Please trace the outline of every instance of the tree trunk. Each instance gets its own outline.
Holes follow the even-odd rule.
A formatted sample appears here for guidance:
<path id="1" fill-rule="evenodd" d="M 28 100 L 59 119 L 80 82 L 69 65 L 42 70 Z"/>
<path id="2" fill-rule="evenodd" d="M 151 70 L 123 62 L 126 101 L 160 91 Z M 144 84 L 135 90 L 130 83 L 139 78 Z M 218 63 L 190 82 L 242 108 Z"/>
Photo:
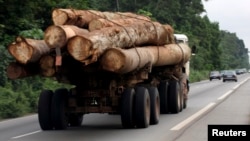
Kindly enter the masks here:
<path id="1" fill-rule="evenodd" d="M 123 26 L 127 24 L 132 24 L 136 22 L 141 22 L 145 21 L 146 22 L 150 22 L 150 20 L 142 20 L 134 18 L 127 18 L 123 19 L 110 20 L 106 19 L 97 19 L 93 20 L 89 23 L 89 27 L 88 28 L 90 32 L 92 31 L 101 29 L 105 27 L 119 26 Z"/>
<path id="2" fill-rule="evenodd" d="M 7 66 L 7 70 L 6 73 L 8 78 L 13 80 L 27 77 L 37 75 L 39 74 L 39 65 L 36 63 L 26 64 L 26 65 L 18 63 L 19 62 L 12 62 Z"/>
<path id="3" fill-rule="evenodd" d="M 19 37 L 16 38 L 16 41 L 9 45 L 8 48 L 9 53 L 19 62 L 23 64 L 25 64 L 29 62 L 35 62 L 39 60 L 41 56 L 50 52 L 50 50 L 48 46 L 47 45 L 44 40 L 40 40 L 30 39 L 24 38 L 19 36 Z"/>
<path id="4" fill-rule="evenodd" d="M 155 66 L 174 65 L 178 64 L 185 63 L 190 60 L 189 59 L 191 54 L 191 50 L 187 45 L 183 44 L 171 44 L 163 46 L 158 46 L 138 47 L 129 49 L 111 48 L 110 48 L 105 51 L 100 59 L 100 63 L 103 69 L 109 71 L 122 74 L 134 71 L 135 70 L 142 68 L 147 64 L 151 64 L 151 67 Z"/>
<path id="5" fill-rule="evenodd" d="M 92 20 L 101 18 L 108 19 L 114 19 L 127 18 L 131 18 L 131 17 L 135 18 L 144 19 L 148 19 L 149 21 L 149 18 L 145 16 L 139 15 L 132 13 L 128 12 L 124 13 L 118 12 L 104 12 L 92 10 L 85 10 L 67 9 L 56 9 L 52 11 L 52 19 L 54 24 L 57 25 L 74 25 L 79 27 L 88 28 L 88 25 Z"/>
<path id="6" fill-rule="evenodd" d="M 51 25 L 45 31 L 44 35 L 44 39 L 47 44 L 49 47 L 50 48 L 54 48 L 58 47 L 61 48 L 65 46 L 66 46 L 68 39 L 76 35 L 85 36 L 89 33 L 88 30 L 71 25 L 63 25 L 59 26 Z"/>
<path id="7" fill-rule="evenodd" d="M 77 36 L 73 37 L 69 40 L 67 45 L 68 51 L 73 57 L 75 59 L 83 63 L 87 64 L 95 62 L 98 58 L 103 52 L 107 48 L 115 47 L 124 48 L 130 48 L 134 46 L 149 45 L 163 45 L 168 43 L 166 41 L 168 33 L 164 26 L 157 22 L 135 22 L 137 23 L 127 25 L 123 27 L 113 26 L 115 27 L 109 27 L 94 31 L 90 32 L 88 37 L 83 37 Z"/>

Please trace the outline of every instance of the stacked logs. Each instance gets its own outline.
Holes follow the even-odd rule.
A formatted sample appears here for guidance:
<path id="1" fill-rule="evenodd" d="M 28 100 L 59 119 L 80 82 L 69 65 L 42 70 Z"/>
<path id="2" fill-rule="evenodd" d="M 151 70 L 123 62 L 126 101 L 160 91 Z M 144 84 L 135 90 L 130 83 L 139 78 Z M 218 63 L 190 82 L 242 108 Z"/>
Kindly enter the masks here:
<path id="1" fill-rule="evenodd" d="M 121 74 L 132 72 L 136 69 L 141 68 L 149 63 L 153 66 L 171 65 L 189 61 L 190 53 L 189 47 L 183 44 L 178 45 L 174 43 L 173 28 L 169 25 L 164 25 L 150 19 L 150 18 L 132 13 L 126 12 L 104 12 L 92 10 L 58 9 L 52 10 L 52 19 L 54 24 L 48 27 L 44 32 L 44 39 L 40 40 L 30 39 L 21 37 L 17 37 L 14 42 L 9 45 L 7 49 L 11 55 L 15 58 L 16 62 L 11 62 L 7 68 L 7 76 L 11 79 L 16 79 L 36 75 L 40 75 L 48 77 L 55 76 L 58 70 L 58 68 L 64 65 L 63 61 L 69 56 L 84 66 L 98 62 L 99 66 L 98 68 L 108 71 Z"/>

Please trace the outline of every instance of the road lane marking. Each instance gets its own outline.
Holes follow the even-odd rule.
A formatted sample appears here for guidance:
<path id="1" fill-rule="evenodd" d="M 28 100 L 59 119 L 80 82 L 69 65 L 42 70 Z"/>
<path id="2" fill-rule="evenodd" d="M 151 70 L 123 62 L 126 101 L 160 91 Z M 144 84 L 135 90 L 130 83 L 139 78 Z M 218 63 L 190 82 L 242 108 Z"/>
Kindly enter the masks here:
<path id="1" fill-rule="evenodd" d="M 12 139 L 16 139 L 27 136 L 41 132 L 41 130 L 37 130 L 39 131 L 36 131 L 25 134 L 14 137 L 12 137 Z"/>
<path id="2" fill-rule="evenodd" d="M 238 88 L 240 86 L 250 79 L 250 77 L 247 78 L 239 83 L 239 84 L 232 88 L 234 89 L 234 90 Z"/>
<path id="3" fill-rule="evenodd" d="M 198 117 L 204 113 L 216 104 L 217 103 L 212 102 L 202 109 L 185 120 L 178 124 L 169 130 L 179 130 L 184 127 L 188 124 L 190 123 Z M 234 87 L 232 88 L 234 89 L 230 90 L 218 98 L 217 100 L 221 100 L 226 98 L 228 96 L 236 89 L 244 83 L 250 79 L 250 77 L 247 78 L 240 83 Z"/>
<path id="4" fill-rule="evenodd" d="M 244 80 L 240 83 L 235 86 L 230 90 L 217 99 L 217 100 L 221 100 L 224 99 L 229 95 L 235 90 L 238 88 L 248 80 L 250 78 L 248 78 Z"/>
<path id="5" fill-rule="evenodd" d="M 237 88 L 243 84 L 244 83 L 241 83 L 237 84 L 237 85 L 233 87 L 233 90 L 237 89 Z M 243 82 L 245 82 L 244 80 Z"/>
<path id="6" fill-rule="evenodd" d="M 214 106 L 216 103 L 211 103 L 209 104 L 202 109 L 191 116 L 185 120 L 178 124 L 169 130 L 179 130 L 187 125 L 197 118 L 204 113 Z"/>
<path id="7" fill-rule="evenodd" d="M 232 90 L 230 90 L 224 94 L 217 99 L 217 100 L 221 100 L 224 99 L 234 91 Z"/>

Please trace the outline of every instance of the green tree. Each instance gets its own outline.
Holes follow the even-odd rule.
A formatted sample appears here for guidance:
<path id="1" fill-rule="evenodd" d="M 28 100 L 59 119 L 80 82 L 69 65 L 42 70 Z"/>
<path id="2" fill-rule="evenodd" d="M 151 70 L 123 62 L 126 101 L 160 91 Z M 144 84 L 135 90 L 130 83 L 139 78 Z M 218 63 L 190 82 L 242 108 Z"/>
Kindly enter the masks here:
<path id="1" fill-rule="evenodd" d="M 249 68 L 249 64 L 248 59 L 249 61 L 248 53 L 248 49 L 246 49 L 244 44 L 243 40 L 239 39 L 235 33 L 231 33 L 227 31 L 221 31 L 221 37 L 222 41 L 220 42 L 219 47 L 222 51 L 222 53 L 220 57 L 221 62 L 222 60 L 223 67 L 221 68 L 226 69 L 232 69 L 245 68 Z"/>

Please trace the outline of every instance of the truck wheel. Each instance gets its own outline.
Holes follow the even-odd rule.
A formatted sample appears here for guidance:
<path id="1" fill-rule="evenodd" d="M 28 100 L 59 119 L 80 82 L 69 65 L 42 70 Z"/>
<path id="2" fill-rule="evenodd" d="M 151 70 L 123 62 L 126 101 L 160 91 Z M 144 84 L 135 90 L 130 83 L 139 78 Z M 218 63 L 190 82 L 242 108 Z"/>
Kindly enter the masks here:
<path id="1" fill-rule="evenodd" d="M 167 114 L 169 112 L 168 109 L 168 85 L 169 85 L 167 81 L 161 81 L 158 88 L 159 93 L 160 97 L 160 112 L 163 114 Z"/>
<path id="2" fill-rule="evenodd" d="M 68 118 L 69 125 L 72 127 L 79 126 L 81 126 L 83 119 L 83 114 L 70 114 Z"/>
<path id="3" fill-rule="evenodd" d="M 129 88 L 125 89 L 122 95 L 121 100 L 121 120 L 123 128 L 134 128 L 135 126 L 134 108 L 135 92 L 136 91 L 132 88 Z"/>
<path id="4" fill-rule="evenodd" d="M 149 126 L 150 122 L 150 97 L 147 89 L 143 87 L 138 87 L 136 88 L 135 103 L 135 110 L 136 124 L 137 128 L 147 128 Z"/>
<path id="5" fill-rule="evenodd" d="M 169 92 L 168 90 L 169 98 L 168 96 L 169 100 L 168 98 L 169 102 L 168 100 L 169 106 L 169 111 L 172 113 L 179 113 L 180 111 L 181 104 L 180 97 L 180 87 L 179 82 L 175 80 L 171 80 L 169 83 L 169 90 L 168 88 Z"/>
<path id="6" fill-rule="evenodd" d="M 184 99 L 183 105 L 183 109 L 186 109 L 187 105 L 187 99 Z"/>
<path id="7" fill-rule="evenodd" d="M 180 113 L 183 109 L 184 101 L 184 95 L 183 90 L 184 88 L 183 83 L 182 85 L 180 81 L 179 83 L 179 87 L 180 86 L 179 90 L 179 94 L 180 104 L 179 111 Z"/>
<path id="8" fill-rule="evenodd" d="M 188 90 L 188 84 L 187 77 L 185 73 L 183 73 L 179 82 L 180 90 L 180 113 L 184 108 L 184 104 L 187 96 Z"/>
<path id="9" fill-rule="evenodd" d="M 150 122 L 151 125 L 157 124 L 159 122 L 160 112 L 160 99 L 158 89 L 155 87 L 149 87 L 148 90 L 150 97 Z"/>
<path id="10" fill-rule="evenodd" d="M 66 105 L 66 102 L 68 94 L 68 90 L 63 88 L 62 89 L 58 89 L 56 90 L 52 99 L 52 111 L 51 109 L 52 115 L 52 119 L 54 126 L 55 129 L 58 130 L 66 129 L 68 125 L 68 123 L 65 109 Z"/>
<path id="11" fill-rule="evenodd" d="M 53 91 L 49 90 L 43 90 L 40 95 L 38 103 L 38 118 L 40 126 L 42 130 L 49 130 L 53 129 L 53 126 L 51 116 L 51 103 L 53 95 Z"/>

